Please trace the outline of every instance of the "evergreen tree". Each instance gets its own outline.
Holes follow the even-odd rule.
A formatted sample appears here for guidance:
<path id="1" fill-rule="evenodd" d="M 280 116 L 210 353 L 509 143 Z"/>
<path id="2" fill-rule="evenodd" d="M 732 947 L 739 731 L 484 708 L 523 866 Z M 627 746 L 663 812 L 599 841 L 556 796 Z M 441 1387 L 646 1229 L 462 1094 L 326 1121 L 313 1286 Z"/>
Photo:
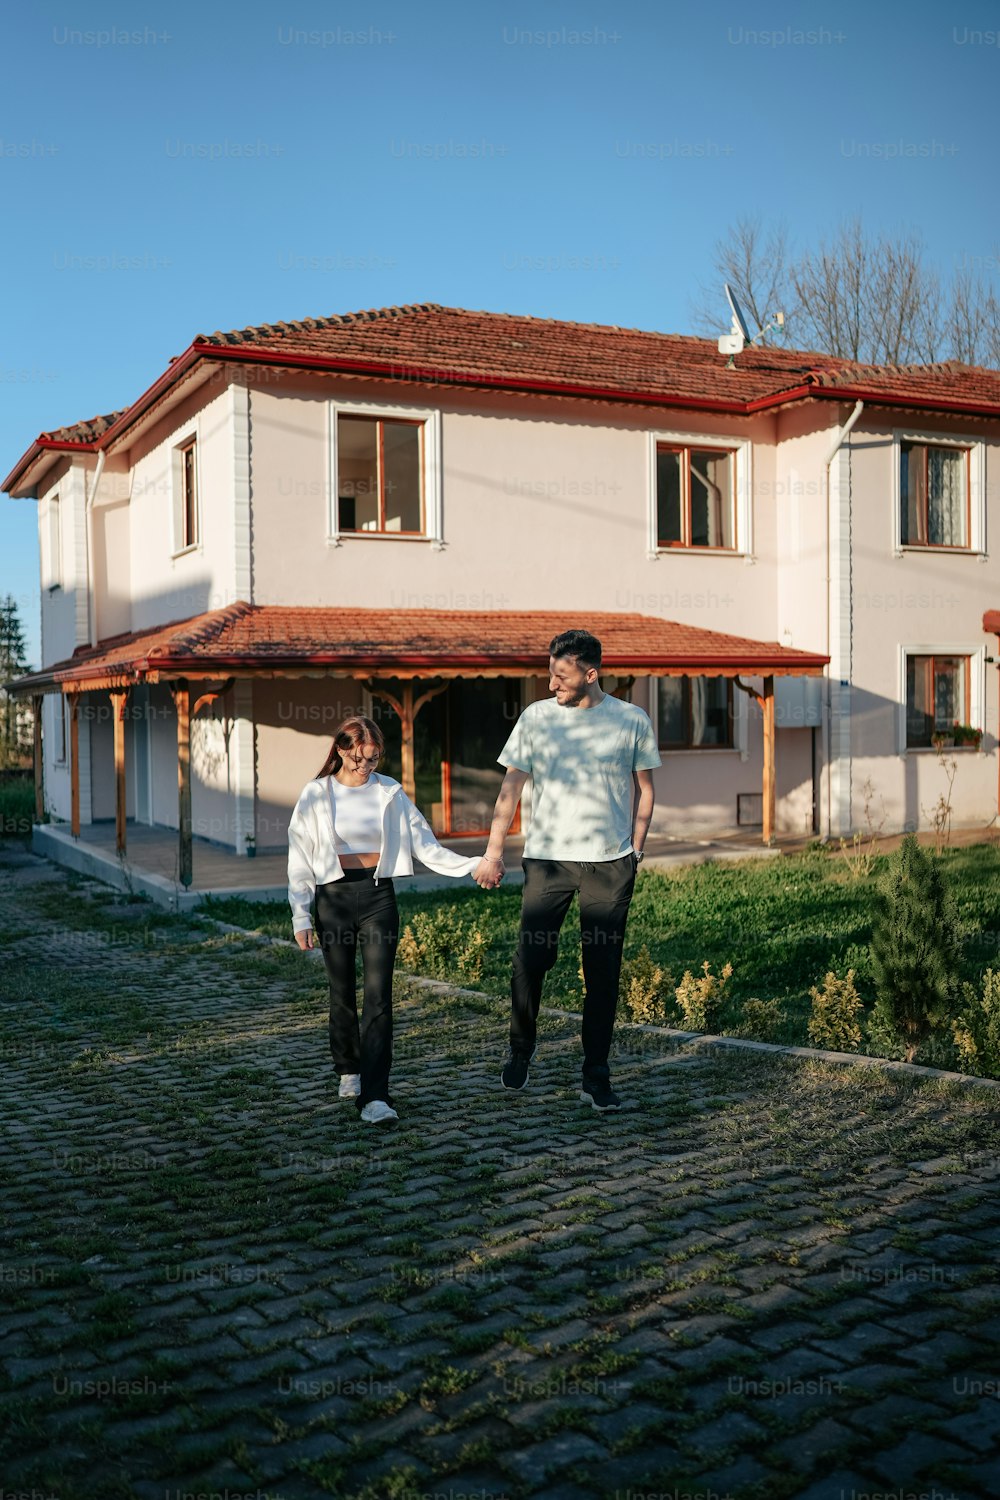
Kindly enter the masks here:
<path id="1" fill-rule="evenodd" d="M 872 1016 L 872 1030 L 892 1037 L 903 1047 L 906 1060 L 911 1062 L 935 1028 L 947 1022 L 956 1006 L 961 948 L 957 912 L 938 861 L 918 844 L 916 837 L 910 833 L 892 857 L 878 892 L 871 944 L 872 967 L 877 997 Z"/>
<path id="2" fill-rule="evenodd" d="M 23 630 L 19 619 L 16 601 L 10 594 L 0 604 L 0 767 L 8 767 L 19 763 L 21 756 L 17 725 L 18 701 L 7 692 L 4 684 L 26 672 L 29 668 L 25 658 L 26 646 Z"/>

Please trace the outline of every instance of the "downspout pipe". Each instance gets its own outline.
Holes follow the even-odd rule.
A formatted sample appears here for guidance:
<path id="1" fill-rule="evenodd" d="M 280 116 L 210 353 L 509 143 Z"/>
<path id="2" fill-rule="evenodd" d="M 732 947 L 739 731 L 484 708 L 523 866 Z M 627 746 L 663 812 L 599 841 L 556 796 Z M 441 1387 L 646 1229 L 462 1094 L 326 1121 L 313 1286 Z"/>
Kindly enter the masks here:
<path id="1" fill-rule="evenodd" d="M 86 573 L 88 596 L 88 624 L 89 644 L 95 648 L 98 643 L 98 617 L 96 587 L 96 579 L 94 575 L 94 529 L 93 508 L 97 492 L 102 476 L 106 458 L 106 450 L 101 449 L 98 454 L 96 467 L 86 500 Z"/>
<path id="2" fill-rule="evenodd" d="M 824 465 L 826 488 L 827 550 L 826 596 L 827 600 L 826 614 L 828 634 L 827 651 L 832 655 L 831 602 L 831 557 L 832 547 L 830 535 L 831 508 L 831 465 L 862 414 L 864 402 L 858 399 L 850 415 L 835 437 L 825 458 Z M 827 769 L 826 808 L 826 838 L 832 837 L 832 787 L 830 739 L 832 703 L 831 698 L 832 681 L 828 678 L 828 713 L 824 715 L 822 731 L 823 761 Z"/>

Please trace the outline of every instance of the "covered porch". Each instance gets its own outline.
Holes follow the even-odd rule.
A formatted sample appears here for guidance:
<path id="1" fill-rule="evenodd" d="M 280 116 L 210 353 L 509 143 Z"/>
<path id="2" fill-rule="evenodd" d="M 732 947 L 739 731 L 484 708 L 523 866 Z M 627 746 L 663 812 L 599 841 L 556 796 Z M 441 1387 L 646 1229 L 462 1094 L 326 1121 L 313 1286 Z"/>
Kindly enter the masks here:
<path id="1" fill-rule="evenodd" d="M 527 700 L 547 694 L 548 642 L 576 612 L 385 611 L 319 607 L 253 606 L 242 602 L 198 617 L 78 650 L 72 659 L 18 681 L 17 690 L 35 697 L 36 798 L 39 822 L 44 808 L 40 706 L 44 694 L 60 694 L 67 704 L 71 838 L 82 842 L 91 824 L 81 817 L 80 705 L 85 694 L 105 693 L 111 705 L 115 858 L 132 863 L 137 839 L 148 852 L 172 841 L 173 853 L 161 878 L 194 893 L 194 853 L 198 830 L 192 818 L 192 722 L 220 709 L 228 779 L 224 832 L 207 860 L 240 864 L 240 889 L 273 888 L 263 869 L 265 853 L 248 880 L 246 853 L 254 849 L 267 802 L 259 782 L 255 684 L 284 684 L 283 693 L 311 678 L 313 695 L 323 680 L 351 681 L 370 703 L 388 707 L 398 728 L 398 767 L 388 767 L 444 836 L 486 837 L 491 800 L 502 773 L 491 764 Z M 578 612 L 605 648 L 602 680 L 607 691 L 629 698 L 636 684 L 647 678 L 710 676 L 727 678 L 759 705 L 762 725 L 761 833 L 756 849 L 775 842 L 775 678 L 821 676 L 828 659 L 822 655 L 642 615 Z M 146 828 L 129 820 L 126 732 L 130 698 L 151 692 L 169 697 L 176 726 L 177 830 Z M 420 730 L 437 713 L 437 727 L 428 742 L 438 762 L 429 783 L 418 789 Z M 234 889 L 219 862 L 206 889 Z M 85 840 L 98 849 L 102 837 L 88 833 Z M 290 809 L 296 793 L 281 793 Z M 434 774 L 442 795 L 433 797 Z"/>
<path id="2" fill-rule="evenodd" d="M 174 831 L 127 821 L 127 856 L 117 851 L 115 822 L 87 824 L 75 837 L 66 824 L 39 824 L 33 829 L 32 850 L 84 876 L 90 876 L 125 893 L 144 896 L 170 911 L 190 912 L 207 898 L 237 897 L 253 901 L 285 901 L 287 897 L 287 859 L 285 854 L 265 854 L 249 860 L 196 835 L 192 841 L 192 883 L 186 888 L 178 881 L 178 840 Z M 717 861 L 728 862 L 774 856 L 803 847 L 808 840 L 800 836 L 782 837 L 764 849 L 757 834 L 749 830 L 712 839 L 686 839 L 654 834 L 647 839 L 644 869 L 663 869 Z M 427 872 L 394 880 L 397 891 L 454 888 L 454 880 Z M 505 849 L 506 887 L 522 883 L 521 857 L 523 836 L 511 835 Z M 486 840 L 444 838 L 440 842 L 467 855 L 485 847 Z"/>

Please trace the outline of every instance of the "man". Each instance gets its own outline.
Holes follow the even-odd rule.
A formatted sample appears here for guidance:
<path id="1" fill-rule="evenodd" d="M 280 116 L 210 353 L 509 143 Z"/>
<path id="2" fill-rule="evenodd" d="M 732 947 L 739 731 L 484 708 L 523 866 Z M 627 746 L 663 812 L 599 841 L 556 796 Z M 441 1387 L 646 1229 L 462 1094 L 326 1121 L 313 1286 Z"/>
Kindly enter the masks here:
<path id="1" fill-rule="evenodd" d="M 556 961 L 560 929 L 575 891 L 579 899 L 585 995 L 582 1028 L 583 1066 L 581 1098 L 600 1111 L 620 1108 L 621 1101 L 611 1087 L 608 1060 L 617 1003 L 624 933 L 637 870 L 655 802 L 651 770 L 661 763 L 652 726 L 644 710 L 605 694 L 598 683 L 602 644 L 586 630 L 567 630 L 550 642 L 549 688 L 554 697 L 530 705 L 519 718 L 498 760 L 507 770 L 495 808 L 481 886 L 497 885 L 502 877 L 504 841 L 526 781 L 532 781 L 531 821 L 524 848 L 524 886 L 519 940 L 513 964 L 510 1051 L 500 1077 L 505 1089 L 523 1089 L 535 1048 L 537 1019 L 544 978 Z"/>

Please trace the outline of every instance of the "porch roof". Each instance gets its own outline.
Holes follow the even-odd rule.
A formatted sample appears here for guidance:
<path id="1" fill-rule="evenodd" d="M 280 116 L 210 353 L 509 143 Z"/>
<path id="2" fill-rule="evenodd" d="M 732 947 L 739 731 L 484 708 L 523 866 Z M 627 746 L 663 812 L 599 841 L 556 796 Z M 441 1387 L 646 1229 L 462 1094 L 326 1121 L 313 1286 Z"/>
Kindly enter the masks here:
<path id="1" fill-rule="evenodd" d="M 233 605 L 148 630 L 129 633 L 78 649 L 72 657 L 9 684 L 13 692 L 88 691 L 162 680 L 344 675 L 412 678 L 473 676 L 545 675 L 548 665 L 548 642 L 554 635 L 578 622 L 601 639 L 605 671 L 633 675 L 821 675 L 829 656 L 640 614 L 566 610 L 560 611 L 394 610 L 329 607 L 255 606 L 240 600 Z"/>

